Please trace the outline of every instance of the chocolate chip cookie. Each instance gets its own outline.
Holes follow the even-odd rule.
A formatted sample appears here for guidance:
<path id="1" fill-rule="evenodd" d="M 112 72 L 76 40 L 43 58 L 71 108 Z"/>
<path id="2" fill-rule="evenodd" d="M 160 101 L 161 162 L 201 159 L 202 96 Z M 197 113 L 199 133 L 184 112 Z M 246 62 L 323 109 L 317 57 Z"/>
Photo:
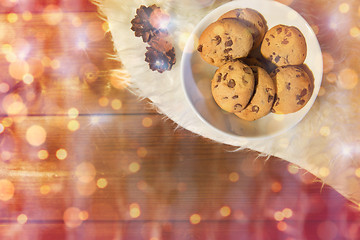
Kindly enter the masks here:
<path id="1" fill-rule="evenodd" d="M 262 41 L 267 30 L 267 23 L 263 16 L 260 13 L 253 9 L 245 8 L 239 8 L 230 11 L 222 15 L 219 19 L 232 18 L 234 18 L 238 20 L 246 26 L 248 27 L 253 37 L 254 42 L 253 47 L 253 49 L 258 48 L 260 45 Z"/>
<path id="2" fill-rule="evenodd" d="M 312 88 L 313 85 L 310 78 L 306 72 L 299 66 L 283 66 L 275 69 L 271 76 L 275 83 L 277 92 L 275 100 L 273 107 L 273 112 L 280 114 L 284 114 L 293 113 L 299 110 L 304 107 L 311 97 L 313 89 Z"/>
<path id="3" fill-rule="evenodd" d="M 258 119 L 268 114 L 272 108 L 275 97 L 276 89 L 275 91 L 275 86 L 274 82 L 267 72 L 262 68 L 255 66 L 251 67 L 255 77 L 255 81 L 256 81 L 254 94 L 248 106 L 240 112 L 235 113 L 235 115 L 244 120 L 253 121 Z"/>
<path id="4" fill-rule="evenodd" d="M 253 41 L 252 36 L 250 32 L 247 27 L 235 19 L 222 19 L 211 24 L 203 31 L 199 39 L 199 44 L 197 49 L 203 59 L 210 64 L 214 65 L 219 67 L 229 61 L 233 61 L 233 60 L 247 56 L 251 49 L 253 45 Z"/>
<path id="5" fill-rule="evenodd" d="M 307 53 L 307 48 L 306 41 L 303 35 L 300 30 L 292 26 L 278 25 L 270 29 L 265 35 L 264 39 L 261 45 L 261 53 L 263 57 L 270 61 L 277 66 L 294 65 L 301 65 L 305 60 Z"/>
<path id="6" fill-rule="evenodd" d="M 250 99 L 253 94 L 254 89 L 255 85 L 255 81 L 253 72 L 250 67 L 238 61 L 234 62 L 230 62 L 223 65 L 217 70 L 211 82 L 211 88 L 213 97 L 216 103 L 224 110 L 228 112 L 238 112 L 244 109 L 248 104 Z"/>

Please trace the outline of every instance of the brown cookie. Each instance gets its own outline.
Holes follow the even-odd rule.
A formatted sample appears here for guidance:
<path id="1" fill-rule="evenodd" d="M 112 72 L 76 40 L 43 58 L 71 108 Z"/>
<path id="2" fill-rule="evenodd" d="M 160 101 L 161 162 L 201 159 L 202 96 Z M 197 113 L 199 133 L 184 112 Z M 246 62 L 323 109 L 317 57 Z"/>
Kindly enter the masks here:
<path id="1" fill-rule="evenodd" d="M 248 27 L 253 37 L 254 42 L 253 47 L 254 48 L 258 48 L 260 45 L 262 41 L 267 30 L 267 23 L 263 16 L 260 13 L 253 9 L 247 8 L 238 8 L 240 9 L 235 9 L 228 12 L 222 15 L 219 19 L 232 18 L 234 18 L 238 20 L 246 26 Z"/>
<path id="2" fill-rule="evenodd" d="M 293 113 L 299 110 L 304 107 L 311 97 L 312 93 L 312 85 L 311 80 L 307 73 L 299 66 L 283 66 L 275 69 L 271 75 L 275 83 L 277 92 L 275 100 L 273 107 L 273 112 L 280 114 L 284 114 Z"/>
<path id="3" fill-rule="evenodd" d="M 258 119 L 268 114 L 272 108 L 275 97 L 276 89 L 275 91 L 275 86 L 274 82 L 267 72 L 261 67 L 253 66 L 255 67 L 251 67 L 255 77 L 256 85 L 255 89 L 254 94 L 249 104 L 245 109 L 240 112 L 235 113 L 235 115 L 244 120 L 253 121 Z"/>
<path id="4" fill-rule="evenodd" d="M 307 53 L 307 48 L 306 41 L 303 35 L 300 30 L 293 26 L 277 25 L 269 30 L 265 35 L 264 39 L 261 45 L 261 53 L 263 57 L 267 59 L 277 66 L 294 65 L 301 65 L 305 60 Z"/>
<path id="5" fill-rule="evenodd" d="M 199 39 L 199 44 L 197 49 L 200 53 L 201 57 L 208 63 L 218 67 L 230 61 L 247 56 L 251 49 L 253 45 L 253 41 L 252 36 L 247 27 L 245 26 L 235 19 L 222 19 L 224 20 L 217 21 L 209 25 L 202 33 Z"/>
<path id="6" fill-rule="evenodd" d="M 227 63 L 219 68 L 216 72 L 211 82 L 211 86 L 212 94 L 216 103 L 224 110 L 230 112 L 238 112 L 244 109 L 248 104 L 250 99 L 253 94 L 255 83 L 254 75 L 250 67 L 238 61 Z"/>

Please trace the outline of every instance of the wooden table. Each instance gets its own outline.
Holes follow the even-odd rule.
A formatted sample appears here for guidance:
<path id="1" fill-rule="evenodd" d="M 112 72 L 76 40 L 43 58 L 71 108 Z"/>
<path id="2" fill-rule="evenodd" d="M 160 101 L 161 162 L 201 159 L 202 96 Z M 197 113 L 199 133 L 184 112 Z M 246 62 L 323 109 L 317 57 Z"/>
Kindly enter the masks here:
<path id="1" fill-rule="evenodd" d="M 140 100 L 126 89 L 126 83 L 129 79 L 125 72 L 114 74 L 111 69 L 121 69 L 121 63 L 109 58 L 113 51 L 110 34 L 106 33 L 107 25 L 98 17 L 95 6 L 83 0 L 75 4 L 68 1 L 54 1 L 49 5 L 43 1 L 30 1 L 26 4 L 21 1 L 5 1 L 1 7 L 0 24 L 1 113 L 0 126 L 0 239 L 248 239 L 360 239 L 358 209 L 331 188 L 324 186 L 311 175 L 293 165 L 272 157 L 267 160 L 254 151 L 237 151 L 232 147 L 216 143 L 188 132 L 156 112 L 146 100 Z"/>

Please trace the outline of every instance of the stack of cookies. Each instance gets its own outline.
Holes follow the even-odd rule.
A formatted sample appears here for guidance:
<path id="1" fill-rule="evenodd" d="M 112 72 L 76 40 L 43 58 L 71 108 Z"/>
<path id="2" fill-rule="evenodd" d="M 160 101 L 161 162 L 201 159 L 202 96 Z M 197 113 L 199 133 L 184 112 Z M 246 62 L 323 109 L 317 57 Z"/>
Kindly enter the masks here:
<path id="1" fill-rule="evenodd" d="M 313 82 L 303 64 L 306 57 L 307 49 L 305 38 L 297 28 L 292 26 L 278 25 L 268 30 L 267 23 L 263 16 L 255 10 L 248 8 L 244 9 L 234 9 L 224 14 L 215 22 L 211 24 L 204 30 L 199 39 L 199 44 L 197 49 L 203 60 L 212 65 L 218 67 L 211 82 L 211 89 L 214 100 L 221 109 L 234 114 L 240 118 L 249 121 L 254 121 L 272 112 L 279 114 L 286 114 L 298 111 L 308 102 L 312 94 Z"/>

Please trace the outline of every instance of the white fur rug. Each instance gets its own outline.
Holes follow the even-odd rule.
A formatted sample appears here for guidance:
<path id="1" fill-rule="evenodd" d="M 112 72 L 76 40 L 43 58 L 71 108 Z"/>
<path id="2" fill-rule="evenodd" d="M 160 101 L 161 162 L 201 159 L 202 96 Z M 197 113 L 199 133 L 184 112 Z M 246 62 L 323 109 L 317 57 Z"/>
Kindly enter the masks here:
<path id="1" fill-rule="evenodd" d="M 359 134 L 359 96 L 359 86 L 350 91 L 340 88 L 323 80 L 323 85 L 327 85 L 325 95 L 319 96 L 308 114 L 296 127 L 281 135 L 265 141 L 235 141 L 215 132 L 207 126 L 191 111 L 181 87 L 180 78 L 180 65 L 182 52 L 180 48 L 186 40 L 182 34 L 191 32 L 200 19 L 213 9 L 227 1 L 201 0 L 96 0 L 95 4 L 99 5 L 99 11 L 108 22 L 118 56 L 117 56 L 131 76 L 130 90 L 141 97 L 149 98 L 160 112 L 170 118 L 180 126 L 194 133 L 221 143 L 232 145 L 241 148 L 247 148 L 258 151 L 265 155 L 272 155 L 283 159 L 307 170 L 329 185 L 356 204 L 360 204 L 360 169 L 356 172 L 360 166 L 359 149 L 360 138 Z M 154 3 L 170 13 L 174 26 L 171 35 L 174 41 L 177 61 L 172 70 L 161 74 L 150 70 L 148 64 L 144 61 L 145 45 L 140 38 L 136 38 L 131 28 L 131 21 L 134 17 L 137 8 L 143 4 L 148 6 Z"/>

